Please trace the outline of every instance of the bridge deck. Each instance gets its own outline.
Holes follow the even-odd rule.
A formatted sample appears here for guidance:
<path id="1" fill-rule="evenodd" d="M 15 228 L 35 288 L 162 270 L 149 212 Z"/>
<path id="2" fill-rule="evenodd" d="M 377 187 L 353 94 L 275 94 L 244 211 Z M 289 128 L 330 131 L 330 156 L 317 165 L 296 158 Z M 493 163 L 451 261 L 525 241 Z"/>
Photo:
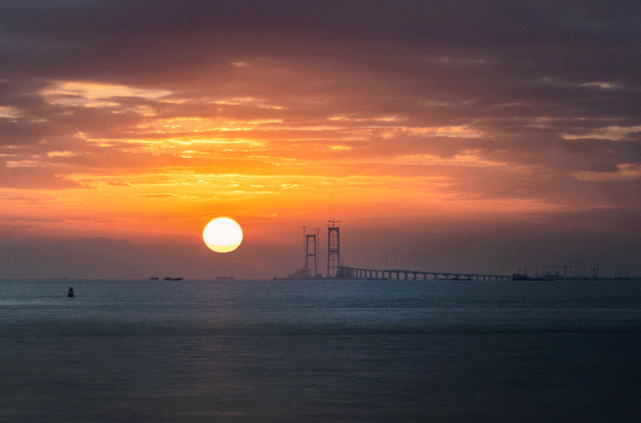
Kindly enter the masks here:
<path id="1" fill-rule="evenodd" d="M 341 266 L 337 276 L 341 278 L 350 279 L 371 279 L 394 280 L 509 280 L 513 277 L 508 275 L 486 274 L 472 274 L 448 272 L 423 271 L 405 270 L 394 269 L 382 270 L 358 268 Z"/>

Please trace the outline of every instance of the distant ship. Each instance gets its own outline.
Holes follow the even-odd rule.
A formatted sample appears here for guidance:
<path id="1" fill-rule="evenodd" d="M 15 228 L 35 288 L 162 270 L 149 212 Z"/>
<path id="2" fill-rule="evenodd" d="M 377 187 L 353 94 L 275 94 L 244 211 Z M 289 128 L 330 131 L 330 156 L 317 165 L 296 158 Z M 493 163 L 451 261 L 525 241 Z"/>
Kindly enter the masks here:
<path id="1" fill-rule="evenodd" d="M 545 280 L 544 278 L 540 277 L 532 277 L 524 274 L 520 274 L 516 273 L 512 275 L 512 280 L 515 281 L 541 281 Z"/>
<path id="2" fill-rule="evenodd" d="M 157 277 L 151 277 L 148 279 L 153 280 L 159 280 L 159 278 Z"/>
<path id="3" fill-rule="evenodd" d="M 547 273 L 543 275 L 531 276 L 516 273 L 512 275 L 512 281 L 553 281 L 563 279 L 563 277 L 557 273 L 551 274 L 552 273 Z"/>
<path id="4" fill-rule="evenodd" d="M 219 276 L 215 279 L 220 280 L 235 280 L 234 276 Z"/>
<path id="5" fill-rule="evenodd" d="M 164 280 L 167 281 L 180 281 L 184 279 L 181 277 L 172 278 L 174 277 L 165 277 Z"/>

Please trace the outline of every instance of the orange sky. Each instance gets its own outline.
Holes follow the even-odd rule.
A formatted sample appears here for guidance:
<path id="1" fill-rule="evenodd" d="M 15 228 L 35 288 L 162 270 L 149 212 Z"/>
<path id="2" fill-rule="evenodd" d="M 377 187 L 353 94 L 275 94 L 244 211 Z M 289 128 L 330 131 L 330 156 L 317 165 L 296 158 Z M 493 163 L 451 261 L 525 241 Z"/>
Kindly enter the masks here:
<path id="1" fill-rule="evenodd" d="M 345 221 L 370 217 L 477 215 L 481 213 L 517 213 L 560 209 L 558 205 L 541 199 L 493 199 L 471 194 L 457 186 L 480 174 L 517 178 L 533 174 L 534 168 L 486 157 L 483 152 L 466 149 L 447 157 L 418 149 L 412 143 L 456 142 L 496 136 L 472 125 L 430 125 L 429 109 L 419 123 L 402 113 L 388 114 L 341 108 L 344 98 L 317 90 L 306 97 L 293 94 L 282 102 L 284 80 L 261 88 L 261 97 L 241 96 L 244 87 L 234 87 L 229 96 L 199 92 L 198 86 L 171 90 L 80 81 L 49 81 L 36 94 L 49 107 L 58 108 L 58 120 L 70 120 L 79 131 L 41 140 L 31 151 L 6 149 L 6 172 L 32 185 L 38 173 L 45 174 L 51 187 L 35 190 L 6 187 L 0 204 L 15 217 L 41 221 L 30 226 L 47 230 L 71 230 L 88 236 L 115 231 L 178 233 L 196 233 L 211 216 L 230 215 L 247 224 L 274 221 L 306 220 L 323 223 L 326 218 L 338 216 Z M 236 76 L 282 72 L 287 63 L 267 63 L 263 60 L 256 63 L 228 64 Z M 309 82 L 305 69 L 287 73 L 301 85 Z M 28 118 L 16 109 L 12 121 Z M 329 76 L 324 83 L 335 83 Z"/>
<path id="2" fill-rule="evenodd" d="M 352 20 L 324 11 L 312 16 L 287 2 L 257 14 L 231 7 L 226 11 L 239 28 L 230 28 L 214 6 L 176 5 L 134 18 L 129 14 L 144 2 L 109 11 L 85 8 L 86 21 L 69 21 L 64 5 L 35 13 L 33 27 L 18 21 L 2 37 L 0 84 L 0 210 L 5 273 L 14 278 L 24 274 L 22 263 L 32 263 L 30 277 L 146 277 L 157 269 L 190 277 L 211 278 L 222 272 L 245 277 L 283 276 L 303 265 L 301 226 L 322 227 L 320 251 L 324 250 L 327 220 L 341 219 L 346 260 L 353 266 L 512 273 L 519 266 L 583 260 L 587 269 L 603 259 L 611 271 L 635 268 L 640 239 L 630 234 L 639 229 L 641 161 L 638 72 L 617 66 L 633 46 L 623 38 L 563 27 L 553 16 L 570 10 L 550 10 L 536 16 L 552 25 L 548 29 L 502 26 L 496 34 L 482 23 L 512 21 L 508 11 L 463 12 L 454 29 L 436 25 L 426 30 L 420 19 L 451 18 L 446 5 L 431 11 L 409 2 L 396 9 L 384 4 L 371 9 L 371 16 L 343 10 Z M 246 230 L 245 241 L 233 256 L 212 256 L 198 237 L 211 217 L 233 216 Z M 123 271 L 68 257 L 58 251 L 86 251 L 113 257 L 124 243 L 132 248 Z M 584 49 L 600 57 L 598 61 L 568 62 L 569 52 Z M 407 24 L 404 31 L 382 19 L 388 12 Z M 483 42 L 465 24 L 472 22 L 487 33 Z M 176 246 L 185 246 L 184 258 L 167 259 Z M 586 9 L 585 23 L 600 18 L 597 10 Z M 44 23 L 48 11 L 60 27 Z M 58 253 L 65 265 L 48 263 Z M 625 23 L 625 15 L 610 17 Z"/>

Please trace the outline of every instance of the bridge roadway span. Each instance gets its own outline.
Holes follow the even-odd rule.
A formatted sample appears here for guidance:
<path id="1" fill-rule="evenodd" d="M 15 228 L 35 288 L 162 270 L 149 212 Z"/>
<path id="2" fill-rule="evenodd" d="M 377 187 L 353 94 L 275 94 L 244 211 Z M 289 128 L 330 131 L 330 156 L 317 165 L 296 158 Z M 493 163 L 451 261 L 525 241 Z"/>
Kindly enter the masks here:
<path id="1" fill-rule="evenodd" d="M 406 280 L 511 280 L 512 276 L 505 275 L 485 274 L 469 274 L 446 272 L 418 271 L 393 269 L 389 270 L 379 270 L 349 267 L 345 266 L 339 267 L 337 277 L 343 279 L 357 279 Z"/>

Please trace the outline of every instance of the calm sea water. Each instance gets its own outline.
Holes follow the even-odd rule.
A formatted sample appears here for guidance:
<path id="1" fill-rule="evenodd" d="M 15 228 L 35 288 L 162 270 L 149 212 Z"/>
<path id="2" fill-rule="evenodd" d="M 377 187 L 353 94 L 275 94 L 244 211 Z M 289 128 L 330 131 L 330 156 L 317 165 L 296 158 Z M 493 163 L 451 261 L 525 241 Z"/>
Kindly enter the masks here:
<path id="1" fill-rule="evenodd" d="M 0 422 L 528 422 L 638 422 L 641 418 L 641 283 L 620 281 L 503 282 L 421 281 L 20 281 L 0 280 Z M 75 298 L 65 297 L 70 285 L 75 289 Z"/>

